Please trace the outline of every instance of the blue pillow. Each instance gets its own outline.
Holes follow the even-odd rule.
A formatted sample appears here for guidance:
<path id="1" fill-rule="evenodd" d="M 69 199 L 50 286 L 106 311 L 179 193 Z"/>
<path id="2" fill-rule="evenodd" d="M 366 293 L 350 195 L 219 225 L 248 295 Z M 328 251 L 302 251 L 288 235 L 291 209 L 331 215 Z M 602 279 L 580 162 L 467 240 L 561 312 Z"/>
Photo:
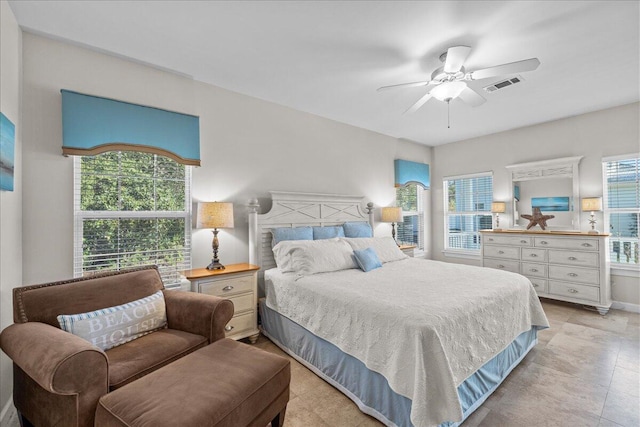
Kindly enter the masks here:
<path id="1" fill-rule="evenodd" d="M 343 224 L 344 233 L 345 237 L 351 238 L 368 237 L 373 237 L 372 228 L 368 222 L 347 222 Z"/>
<path id="2" fill-rule="evenodd" d="M 273 228 L 271 231 L 273 237 L 272 240 L 272 246 L 274 246 L 281 241 L 292 240 L 313 240 L 313 228 L 306 226 L 308 227 L 297 227 L 293 228 L 287 227 Z"/>
<path id="3" fill-rule="evenodd" d="M 339 237 L 345 237 L 344 231 L 342 226 L 325 226 L 323 227 L 313 227 L 313 239 L 316 240 L 327 239 Z"/>
<path id="4" fill-rule="evenodd" d="M 372 247 L 368 247 L 368 248 L 360 250 L 354 250 L 354 255 L 357 263 L 360 268 L 365 272 L 381 267 L 383 267 L 375 251 Z"/>

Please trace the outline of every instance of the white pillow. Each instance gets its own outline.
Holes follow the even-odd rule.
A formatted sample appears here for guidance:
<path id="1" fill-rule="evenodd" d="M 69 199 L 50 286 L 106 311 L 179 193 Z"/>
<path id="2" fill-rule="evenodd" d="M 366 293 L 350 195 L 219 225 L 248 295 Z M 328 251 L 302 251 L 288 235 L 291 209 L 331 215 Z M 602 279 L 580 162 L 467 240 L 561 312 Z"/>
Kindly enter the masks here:
<path id="1" fill-rule="evenodd" d="M 350 245 L 343 240 L 338 238 L 334 239 L 287 241 L 281 241 L 273 247 L 274 257 L 279 269 L 283 272 L 294 272 L 300 276 L 357 268 L 358 267 L 353 257 L 353 252 Z"/>
<path id="2" fill-rule="evenodd" d="M 163 292 L 161 290 L 149 296 L 126 304 L 106 308 L 84 313 L 68 315 L 61 315 L 57 316 L 61 329 L 83 338 L 103 350 L 107 350 L 111 348 L 128 342 L 162 328 L 166 327 L 167 321 L 165 303 Z"/>
<path id="3" fill-rule="evenodd" d="M 352 248 L 354 250 L 362 250 L 371 247 L 373 248 L 381 262 L 384 263 L 396 261 L 408 258 L 408 256 L 401 251 L 392 237 L 374 237 L 370 238 L 343 238 Z"/>

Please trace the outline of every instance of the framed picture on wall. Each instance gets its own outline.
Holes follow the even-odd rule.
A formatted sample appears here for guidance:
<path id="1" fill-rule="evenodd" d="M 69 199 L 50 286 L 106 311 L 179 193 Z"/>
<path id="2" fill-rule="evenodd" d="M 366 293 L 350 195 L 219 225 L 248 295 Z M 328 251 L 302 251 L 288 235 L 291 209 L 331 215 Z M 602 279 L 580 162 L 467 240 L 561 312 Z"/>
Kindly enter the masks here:
<path id="1" fill-rule="evenodd" d="M 14 189 L 14 173 L 15 151 L 15 125 L 2 113 L 0 113 L 0 190 L 13 191 Z"/>

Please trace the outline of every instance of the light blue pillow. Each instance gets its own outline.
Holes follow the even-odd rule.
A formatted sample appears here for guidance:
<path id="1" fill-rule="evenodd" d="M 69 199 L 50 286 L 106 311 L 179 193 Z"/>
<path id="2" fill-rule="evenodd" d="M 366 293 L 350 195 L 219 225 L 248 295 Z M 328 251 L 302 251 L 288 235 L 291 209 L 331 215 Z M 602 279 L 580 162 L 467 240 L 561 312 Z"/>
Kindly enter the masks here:
<path id="1" fill-rule="evenodd" d="M 345 237 L 352 238 L 369 237 L 373 237 L 372 228 L 368 222 L 347 222 L 343 224 L 344 233 Z"/>
<path id="2" fill-rule="evenodd" d="M 370 247 L 369 248 L 354 251 L 354 256 L 359 267 L 365 272 L 381 267 L 382 265 L 374 249 Z"/>
<path id="3" fill-rule="evenodd" d="M 327 239 L 339 237 L 345 237 L 344 231 L 342 226 L 325 226 L 321 227 L 317 226 L 318 227 L 313 227 L 313 239 L 316 240 Z"/>
<path id="4" fill-rule="evenodd" d="M 281 241 L 294 240 L 313 240 L 313 231 L 312 227 L 307 226 L 305 227 L 297 227 L 293 228 L 287 227 L 274 228 L 271 230 L 272 236 L 272 246 L 274 246 Z"/>

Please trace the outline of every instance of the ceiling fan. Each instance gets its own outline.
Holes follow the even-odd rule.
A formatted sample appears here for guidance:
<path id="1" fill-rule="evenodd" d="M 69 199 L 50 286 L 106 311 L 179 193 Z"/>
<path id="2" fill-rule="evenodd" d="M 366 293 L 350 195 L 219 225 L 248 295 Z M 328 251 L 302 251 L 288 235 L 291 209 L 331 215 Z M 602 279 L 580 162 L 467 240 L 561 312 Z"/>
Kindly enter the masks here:
<path id="1" fill-rule="evenodd" d="M 463 65 L 471 50 L 469 46 L 455 46 L 449 48 L 446 52 L 442 53 L 439 58 L 445 64 L 432 72 L 430 80 L 406 83 L 380 87 L 377 91 L 396 88 L 426 86 L 428 91 L 404 113 L 413 113 L 423 106 L 429 99 L 434 98 L 448 103 L 453 99 L 459 98 L 466 103 L 474 107 L 481 105 L 487 100 L 469 86 L 465 82 L 536 70 L 541 62 L 536 58 L 532 58 L 473 71 L 467 73 Z"/>

